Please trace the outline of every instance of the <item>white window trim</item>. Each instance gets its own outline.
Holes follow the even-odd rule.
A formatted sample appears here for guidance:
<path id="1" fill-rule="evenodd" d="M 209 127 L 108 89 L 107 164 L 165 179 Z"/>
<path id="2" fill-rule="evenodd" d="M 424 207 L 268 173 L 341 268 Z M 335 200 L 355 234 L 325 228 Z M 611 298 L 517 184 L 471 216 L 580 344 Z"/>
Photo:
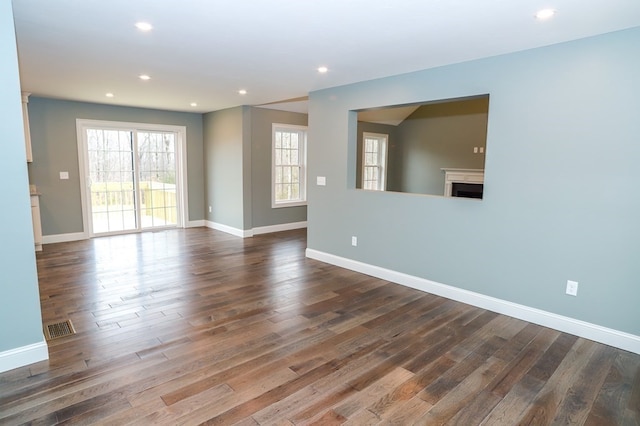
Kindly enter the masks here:
<path id="1" fill-rule="evenodd" d="M 178 208 L 178 220 L 177 227 L 186 228 L 189 220 L 188 203 L 187 158 L 186 126 L 181 126 L 158 124 L 121 122 L 81 119 L 76 119 L 76 126 L 79 167 L 79 174 L 81 189 L 81 197 L 83 224 L 83 232 L 84 238 L 90 238 L 92 234 L 92 226 L 87 203 L 91 200 L 88 191 L 88 183 L 89 179 L 86 173 L 88 161 L 87 154 L 86 129 L 99 128 L 118 130 L 174 132 L 177 134 L 176 165 L 176 186 L 180 200 Z"/>
<path id="2" fill-rule="evenodd" d="M 368 138 L 382 139 L 382 151 L 380 161 L 380 181 L 377 189 L 366 189 L 370 191 L 386 191 L 387 176 L 388 142 L 388 134 L 384 134 L 368 132 L 363 132 L 362 143 L 362 186 L 364 190 L 365 172 L 365 139 Z"/>
<path id="3" fill-rule="evenodd" d="M 271 200 L 272 208 L 279 208 L 301 206 L 307 206 L 307 158 L 306 154 L 307 150 L 308 126 L 295 125 L 279 123 L 272 123 L 271 176 Z M 275 197 L 275 151 L 275 136 L 276 130 L 290 130 L 305 131 L 305 137 L 301 149 L 301 155 L 302 159 L 300 167 L 301 167 L 300 180 L 300 192 L 301 200 L 292 201 L 276 202 Z"/>

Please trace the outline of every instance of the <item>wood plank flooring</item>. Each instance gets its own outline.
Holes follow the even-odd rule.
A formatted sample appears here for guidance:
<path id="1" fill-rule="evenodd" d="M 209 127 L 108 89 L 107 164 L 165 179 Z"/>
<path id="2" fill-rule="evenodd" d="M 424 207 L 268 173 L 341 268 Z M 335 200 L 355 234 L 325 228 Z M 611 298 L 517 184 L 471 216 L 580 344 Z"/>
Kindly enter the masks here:
<path id="1" fill-rule="evenodd" d="M 293 424 L 546 425 L 636 425 L 640 423 L 640 356 L 597 343 L 305 258 L 305 230 L 291 231 L 242 239 L 209 229 L 199 228 L 100 238 L 87 241 L 47 245 L 37 257 L 44 322 L 71 319 L 78 334 L 49 341 L 50 360 L 0 374 L 0 424 L 134 424 L 289 425 Z"/>

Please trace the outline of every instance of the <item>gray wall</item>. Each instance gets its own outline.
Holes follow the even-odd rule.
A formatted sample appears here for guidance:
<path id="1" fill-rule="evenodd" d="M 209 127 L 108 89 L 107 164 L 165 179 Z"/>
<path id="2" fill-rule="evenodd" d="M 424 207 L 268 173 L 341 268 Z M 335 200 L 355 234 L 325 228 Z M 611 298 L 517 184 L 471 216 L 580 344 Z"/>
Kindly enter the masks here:
<path id="1" fill-rule="evenodd" d="M 309 186 L 308 248 L 401 272 L 611 328 L 640 336 L 639 284 L 640 200 L 636 193 L 640 177 L 640 119 L 640 79 L 636 76 L 640 65 L 640 27 L 568 43 L 310 93 L 309 117 L 310 121 L 309 171 L 312 182 L 318 175 L 327 177 L 327 187 Z M 374 106 L 403 104 L 489 93 L 491 98 L 488 128 L 484 200 L 471 202 L 464 199 L 352 190 L 355 172 L 356 144 L 348 129 L 355 127 L 356 110 Z M 564 294 L 567 279 L 578 281 L 581 287 L 576 298 Z M 350 236 L 358 235 L 358 247 L 351 247 Z"/>
<path id="2" fill-rule="evenodd" d="M 0 81 L 0 132 L 3 140 L 0 158 L 0 179 L 3 183 L 3 199 L 0 211 L 0 220 L 2 224 L 0 251 L 0 269 L 2 273 L 0 280 L 0 289 L 2 293 L 0 300 L 0 352 L 42 342 L 43 338 L 31 216 L 22 114 L 20 87 L 13 17 L 11 0 L 0 0 L 0 67 L 2 74 Z"/>
<path id="3" fill-rule="evenodd" d="M 36 184 L 42 195 L 40 199 L 43 235 L 52 235 L 83 232 L 76 125 L 76 119 L 86 119 L 186 126 L 187 132 L 187 154 L 189 209 L 189 220 L 202 220 L 204 216 L 204 205 L 202 195 L 204 191 L 202 114 L 197 114 L 135 108 L 31 97 L 29 101 L 29 113 L 33 152 L 33 160 L 28 169 L 31 183 Z M 59 180 L 59 171 L 69 171 L 70 180 Z"/>
<path id="4" fill-rule="evenodd" d="M 238 107 L 209 113 L 204 115 L 204 147 L 205 169 L 205 206 L 210 206 L 212 211 L 205 214 L 207 220 L 220 224 L 243 230 L 251 228 L 250 210 L 251 206 L 250 193 L 245 191 L 245 187 L 251 183 L 250 156 L 246 158 L 247 152 L 250 148 L 250 134 L 247 134 L 247 124 L 249 111 L 248 107 Z"/>
<path id="5" fill-rule="evenodd" d="M 207 220 L 238 229 L 247 230 L 258 227 L 297 222 L 306 220 L 306 206 L 272 209 L 271 204 L 271 155 L 272 123 L 307 125 L 307 115 L 246 106 L 208 113 L 204 115 L 205 162 L 206 176 L 206 207 L 211 206 L 212 212 L 207 214 Z"/>
<path id="6" fill-rule="evenodd" d="M 444 173 L 441 168 L 458 168 L 483 169 L 485 155 L 473 152 L 473 147 L 485 147 L 487 127 L 488 98 L 484 97 L 477 99 L 424 105 L 419 108 L 398 126 L 398 143 L 401 154 L 393 157 L 392 169 L 398 170 L 400 176 L 399 191 L 406 192 L 439 195 L 444 195 Z"/>
<path id="7" fill-rule="evenodd" d="M 29 167 L 30 178 L 42 194 L 41 207 L 43 235 L 52 235 L 83 232 L 76 130 L 76 118 L 87 119 L 187 126 L 187 155 L 189 207 L 189 220 L 194 221 L 205 219 L 246 231 L 256 226 L 265 226 L 306 220 L 306 207 L 271 209 L 270 199 L 271 161 L 270 151 L 272 122 L 306 125 L 306 115 L 251 107 L 239 107 L 203 115 L 199 114 L 154 110 L 31 97 L 29 107 L 34 161 Z M 69 171 L 70 180 L 59 180 L 59 171 Z M 212 205 L 212 212 L 208 213 L 208 205 Z"/>
<path id="8" fill-rule="evenodd" d="M 257 227 L 306 221 L 306 206 L 301 206 L 277 208 L 272 208 L 271 200 L 272 164 L 272 124 L 276 123 L 306 126 L 308 120 L 306 114 L 288 112 L 262 108 L 251 108 L 251 121 L 252 174 L 252 217 L 253 227 Z"/>

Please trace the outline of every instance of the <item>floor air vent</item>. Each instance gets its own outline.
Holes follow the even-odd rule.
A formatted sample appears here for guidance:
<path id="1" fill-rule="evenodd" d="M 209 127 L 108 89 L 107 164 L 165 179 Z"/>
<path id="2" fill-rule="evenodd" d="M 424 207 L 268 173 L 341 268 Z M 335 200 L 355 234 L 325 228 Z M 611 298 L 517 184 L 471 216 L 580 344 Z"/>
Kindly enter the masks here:
<path id="1" fill-rule="evenodd" d="M 46 340 L 50 340 L 71 335 L 75 334 L 75 330 L 70 320 L 66 320 L 66 321 L 48 324 L 44 328 Z"/>

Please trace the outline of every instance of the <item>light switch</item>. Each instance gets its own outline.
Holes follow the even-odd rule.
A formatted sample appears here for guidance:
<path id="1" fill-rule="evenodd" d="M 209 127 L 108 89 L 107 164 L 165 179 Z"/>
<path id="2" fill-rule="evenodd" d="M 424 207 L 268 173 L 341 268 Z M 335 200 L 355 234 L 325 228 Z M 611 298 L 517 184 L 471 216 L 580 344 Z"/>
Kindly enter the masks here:
<path id="1" fill-rule="evenodd" d="M 62 180 L 68 180 L 69 178 L 69 172 L 65 171 L 63 171 L 59 173 L 61 181 Z"/>
<path id="2" fill-rule="evenodd" d="M 479 150 L 480 153 L 484 153 L 484 147 L 480 147 Z"/>
<path id="3" fill-rule="evenodd" d="M 322 176 L 317 176 L 317 185 L 320 186 L 326 186 L 326 177 Z"/>
<path id="4" fill-rule="evenodd" d="M 473 153 L 478 153 L 478 147 L 474 147 L 473 151 L 475 152 Z"/>

